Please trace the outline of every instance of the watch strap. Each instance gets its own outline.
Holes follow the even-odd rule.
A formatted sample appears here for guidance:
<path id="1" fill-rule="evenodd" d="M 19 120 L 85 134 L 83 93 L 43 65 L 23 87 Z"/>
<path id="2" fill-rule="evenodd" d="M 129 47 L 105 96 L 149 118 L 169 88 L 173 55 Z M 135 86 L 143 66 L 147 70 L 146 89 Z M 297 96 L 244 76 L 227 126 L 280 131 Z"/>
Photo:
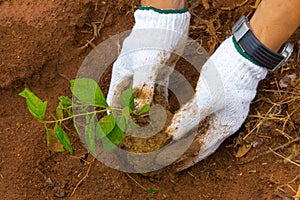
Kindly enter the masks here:
<path id="1" fill-rule="evenodd" d="M 274 70 L 279 68 L 290 56 L 293 50 L 293 46 L 289 43 L 286 43 L 281 52 L 280 53 L 276 52 L 273 51 L 268 48 L 258 40 L 249 27 L 247 18 L 244 15 L 233 27 L 232 31 L 233 35 L 243 51 L 248 54 L 250 58 L 254 60 L 257 64 L 270 70 Z"/>

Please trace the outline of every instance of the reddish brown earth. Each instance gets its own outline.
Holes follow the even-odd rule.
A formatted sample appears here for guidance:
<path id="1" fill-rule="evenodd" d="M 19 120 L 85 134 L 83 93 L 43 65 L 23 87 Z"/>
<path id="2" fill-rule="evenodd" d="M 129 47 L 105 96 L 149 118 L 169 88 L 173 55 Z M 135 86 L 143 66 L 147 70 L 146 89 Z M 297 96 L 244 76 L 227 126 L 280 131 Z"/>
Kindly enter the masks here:
<path id="1" fill-rule="evenodd" d="M 158 177 L 147 177 L 137 174 L 128 174 L 110 169 L 91 157 L 85 157 L 87 150 L 83 148 L 75 132 L 70 133 L 71 142 L 74 148 L 74 155 L 52 152 L 47 147 L 43 127 L 28 112 L 24 100 L 17 94 L 27 86 L 44 100 L 49 100 L 49 110 L 54 111 L 59 95 L 69 95 L 69 80 L 74 78 L 83 60 L 92 49 L 92 45 L 80 50 L 93 36 L 92 28 L 86 24 L 94 22 L 104 22 L 98 39 L 92 41 L 95 45 L 115 34 L 130 29 L 133 24 L 133 12 L 137 6 L 137 1 L 110 1 L 86 0 L 82 1 L 2 0 L 0 4 L 0 85 L 1 89 L 0 110 L 0 191 L 1 199 L 94 199 L 227 199 L 254 200 L 269 199 L 294 199 L 300 183 L 299 152 L 299 142 L 290 142 L 300 137 L 300 103 L 299 32 L 293 36 L 292 42 L 297 44 L 292 58 L 283 69 L 272 73 L 259 86 L 256 100 L 251 107 L 251 112 L 245 124 L 237 134 L 227 140 L 213 155 L 189 169 L 175 176 L 166 173 Z M 230 27 L 242 14 L 251 15 L 254 10 L 255 1 L 234 0 L 230 1 L 196 1 L 188 1 L 193 16 L 190 34 L 192 38 L 200 42 L 209 52 L 213 52 L 218 45 L 230 34 Z M 198 74 L 186 68 L 182 60 L 178 65 L 178 69 L 195 85 Z M 292 82 L 287 77 L 287 87 L 279 89 L 279 80 L 294 73 L 298 76 Z M 240 158 L 236 157 L 238 149 L 253 144 L 248 153 Z M 111 73 L 107 71 L 107 76 L 100 85 L 106 93 Z M 273 152 L 263 153 L 280 146 L 275 152 L 293 162 L 286 161 Z M 155 194 L 147 194 L 150 189 L 161 190 Z"/>

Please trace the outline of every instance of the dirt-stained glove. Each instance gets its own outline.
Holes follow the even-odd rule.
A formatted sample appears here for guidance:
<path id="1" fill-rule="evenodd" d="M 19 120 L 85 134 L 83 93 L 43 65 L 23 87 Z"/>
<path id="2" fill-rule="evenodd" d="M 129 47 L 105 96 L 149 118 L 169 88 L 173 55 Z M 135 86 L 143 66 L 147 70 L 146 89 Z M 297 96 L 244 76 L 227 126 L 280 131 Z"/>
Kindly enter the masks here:
<path id="1" fill-rule="evenodd" d="M 135 104 L 137 111 L 146 104 L 150 104 L 152 102 L 155 84 L 160 85 L 164 90 L 164 95 L 167 99 L 167 89 L 169 81 L 169 76 L 172 72 L 173 68 L 184 49 L 188 32 L 190 20 L 190 14 L 187 9 L 177 10 L 160 10 L 150 7 L 141 7 L 134 14 L 135 20 L 135 24 L 130 35 L 124 41 L 121 53 L 113 66 L 111 82 L 107 98 L 109 105 L 114 106 L 119 105 L 119 100 L 120 94 L 129 82 L 133 81 L 133 90 L 135 94 Z"/>
<path id="2" fill-rule="evenodd" d="M 256 94 L 256 89 L 260 80 L 264 79 L 267 73 L 267 69 L 254 64 L 251 60 L 240 48 L 232 36 L 224 41 L 221 45 L 205 64 L 202 70 L 197 86 L 195 96 L 176 113 L 172 120 L 172 124 L 168 127 L 167 132 L 176 140 L 186 136 L 192 129 L 198 126 L 199 122 L 207 118 L 209 126 L 207 130 L 199 129 L 199 132 L 195 139 L 197 144 L 195 149 L 193 146 L 193 155 L 192 157 L 183 156 L 178 162 L 177 170 L 181 170 L 189 167 L 213 153 L 225 139 L 237 131 L 241 126 L 245 120 L 248 114 L 250 105 Z"/>

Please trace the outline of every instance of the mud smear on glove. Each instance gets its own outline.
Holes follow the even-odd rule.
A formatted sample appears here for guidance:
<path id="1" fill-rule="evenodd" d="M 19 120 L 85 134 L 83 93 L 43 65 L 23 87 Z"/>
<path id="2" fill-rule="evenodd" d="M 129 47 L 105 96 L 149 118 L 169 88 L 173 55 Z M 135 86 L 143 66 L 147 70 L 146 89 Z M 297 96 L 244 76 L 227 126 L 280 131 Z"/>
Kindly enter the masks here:
<path id="1" fill-rule="evenodd" d="M 152 152 L 158 150 L 172 139 L 165 133 L 166 129 L 171 122 L 173 115 L 169 110 L 167 100 L 163 96 L 163 88 L 156 86 L 154 91 L 153 104 L 161 105 L 161 109 L 155 109 L 149 114 L 141 116 L 133 116 L 133 119 L 138 126 L 134 131 L 136 136 L 142 136 L 140 137 L 135 137 L 130 134 L 126 134 L 120 147 L 125 150 L 130 152 L 141 153 L 147 153 Z M 144 138 L 148 135 L 154 135 L 147 138 Z M 135 93 L 140 94 L 139 91 Z M 159 132 L 156 131 L 159 130 Z"/>
<path id="2" fill-rule="evenodd" d="M 129 134 L 126 134 L 120 147 L 127 151 L 137 153 L 146 153 L 153 152 L 158 150 L 166 144 L 170 142 L 171 139 L 172 138 L 165 133 L 166 129 L 171 123 L 174 114 L 170 112 L 168 100 L 168 88 L 160 85 L 155 84 L 154 92 L 152 101 L 152 105 L 161 105 L 160 109 L 155 109 L 146 116 L 133 116 L 135 123 L 142 128 L 138 128 L 134 131 L 138 133 L 137 137 L 133 137 Z M 171 53 L 168 57 L 168 52 L 163 51 L 161 55 L 161 59 L 160 64 L 164 64 L 168 68 L 172 66 L 179 60 L 180 56 L 175 53 Z M 149 101 L 149 96 L 152 96 L 152 88 L 149 90 L 147 86 L 140 89 L 134 89 L 134 97 L 140 99 L 145 102 Z M 154 135 L 151 137 L 145 138 L 144 135 Z M 178 101 L 173 103 L 179 105 Z M 162 74 L 162 76 L 167 76 L 167 74 Z"/>
<path id="3" fill-rule="evenodd" d="M 204 137 L 209 127 L 210 116 L 209 115 L 206 119 L 201 122 L 200 123 L 199 125 L 192 143 L 185 153 L 175 162 L 172 165 L 172 170 L 176 172 L 178 172 L 186 169 L 192 166 L 197 162 L 195 161 L 199 155 L 200 150 L 203 144 Z"/>
<path id="4" fill-rule="evenodd" d="M 137 172 L 142 171 L 147 171 L 148 168 L 164 167 L 160 170 L 142 174 L 154 178 L 159 178 L 166 175 L 176 176 L 176 173 L 195 164 L 194 162 L 200 150 L 203 138 L 207 131 L 209 118 L 207 118 L 199 124 L 199 127 L 196 127 L 188 133 L 187 133 L 185 137 L 178 141 L 172 141 L 172 139 L 166 132 L 167 127 L 170 125 L 174 113 L 170 112 L 169 104 L 164 96 L 164 88 L 158 87 L 156 85 L 154 93 L 153 104 L 159 104 L 163 109 L 154 110 L 150 115 L 140 116 L 133 116 L 134 121 L 138 126 L 134 137 L 129 131 L 124 138 L 120 146 L 123 149 L 129 152 L 139 153 L 143 154 L 155 152 L 151 156 L 147 155 L 142 157 L 129 154 L 126 159 L 128 164 L 131 164 Z M 181 147 L 186 144 L 191 144 L 184 152 Z M 167 145 L 169 145 L 168 148 L 161 149 Z M 178 104 L 178 102 L 172 102 L 172 104 Z M 151 137 L 144 137 L 151 134 Z"/>

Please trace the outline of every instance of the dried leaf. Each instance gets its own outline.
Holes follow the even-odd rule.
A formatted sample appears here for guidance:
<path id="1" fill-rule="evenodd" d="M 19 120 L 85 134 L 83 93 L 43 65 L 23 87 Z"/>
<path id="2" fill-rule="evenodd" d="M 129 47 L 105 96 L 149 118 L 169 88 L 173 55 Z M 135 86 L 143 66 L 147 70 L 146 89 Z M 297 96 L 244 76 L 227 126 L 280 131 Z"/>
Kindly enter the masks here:
<path id="1" fill-rule="evenodd" d="M 49 129 L 48 132 L 51 137 L 49 143 L 49 148 L 51 151 L 60 152 L 64 152 L 64 148 L 62 144 L 60 142 L 55 136 L 54 131 L 53 129 Z"/>
<path id="2" fill-rule="evenodd" d="M 291 83 L 295 81 L 297 78 L 297 76 L 294 72 L 293 74 L 287 75 L 280 80 L 279 82 L 279 86 L 282 88 L 286 88 L 291 85 Z"/>
<path id="3" fill-rule="evenodd" d="M 207 0 L 202 0 L 202 4 L 206 11 L 207 10 L 211 7 L 210 6 Z"/>
<path id="4" fill-rule="evenodd" d="M 252 145 L 246 144 L 248 145 L 243 145 L 240 147 L 239 148 L 236 154 L 236 157 L 239 158 L 243 157 L 244 156 L 249 152 L 252 147 Z"/>
<path id="5" fill-rule="evenodd" d="M 294 144 L 291 149 L 291 153 L 287 158 L 290 160 L 294 160 L 300 153 L 299 145 L 298 144 Z M 284 163 L 288 163 L 288 160 L 284 160 Z"/>

